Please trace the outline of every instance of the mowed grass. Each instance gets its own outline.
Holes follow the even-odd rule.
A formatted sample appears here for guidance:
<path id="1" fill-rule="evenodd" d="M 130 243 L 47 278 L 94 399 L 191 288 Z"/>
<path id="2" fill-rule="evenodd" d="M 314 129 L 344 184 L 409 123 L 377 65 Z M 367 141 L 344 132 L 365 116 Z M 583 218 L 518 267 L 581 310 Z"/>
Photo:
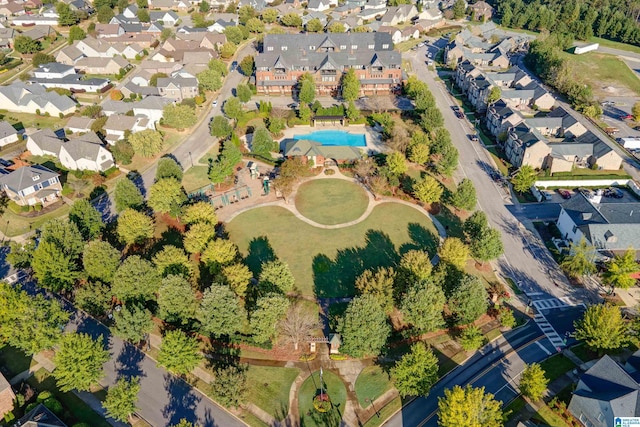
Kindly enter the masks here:
<path id="1" fill-rule="evenodd" d="M 32 357 L 25 355 L 25 353 L 20 350 L 8 345 L 0 346 L 0 366 L 8 372 L 10 377 L 6 379 L 9 380 L 14 376 L 28 369 L 32 363 Z"/>
<path id="2" fill-rule="evenodd" d="M 227 224 L 226 228 L 232 241 L 236 243 L 254 274 L 259 275 L 261 263 L 277 258 L 287 262 L 296 280 L 296 289 L 305 296 L 329 297 L 349 296 L 354 294 L 354 281 L 364 270 L 378 267 L 395 265 L 402 254 L 413 249 L 425 250 L 432 256 L 436 253 L 438 240 L 437 231 L 427 216 L 415 208 L 395 203 L 386 203 L 376 207 L 363 222 L 349 227 L 331 230 L 316 228 L 299 220 L 287 210 L 277 207 L 264 207 L 243 213 Z"/>
<path id="3" fill-rule="evenodd" d="M 368 366 L 362 370 L 356 380 L 355 389 L 359 404 L 363 408 L 367 407 L 380 396 L 388 390 L 392 388 L 392 385 L 388 374 L 378 366 Z"/>
<path id="4" fill-rule="evenodd" d="M 313 398 L 320 393 L 320 387 L 319 372 L 314 372 L 302 385 L 299 391 L 299 402 L 300 425 L 307 427 L 317 426 L 320 427 L 336 427 L 340 425 L 346 402 L 346 389 L 341 379 L 336 375 L 326 369 L 323 373 L 323 389 L 329 396 L 333 405 L 333 409 L 325 413 L 321 413 L 315 410 L 313 406 Z"/>
<path id="5" fill-rule="evenodd" d="M 596 95 L 602 94 L 607 95 L 601 90 L 605 87 L 610 86 L 618 87 L 622 86 L 627 89 L 633 92 L 636 96 L 640 96 L 640 80 L 626 64 L 615 56 L 591 52 L 586 54 L 578 55 L 567 53 L 561 54 L 574 66 L 574 72 L 585 78 L 587 82 L 591 85 Z"/>
<path id="6" fill-rule="evenodd" d="M 182 183 L 184 188 L 187 193 L 192 192 L 206 186 L 212 184 L 208 176 L 208 166 L 200 166 L 196 165 L 196 166 L 190 168 L 184 173 Z"/>
<path id="7" fill-rule="evenodd" d="M 307 218 L 324 225 L 342 224 L 359 218 L 366 210 L 369 202 L 369 198 L 363 189 L 353 182 L 337 179 L 322 179 L 310 181 L 300 186 L 295 197 L 295 205 L 299 212 Z"/>
<path id="8" fill-rule="evenodd" d="M 558 415 L 551 410 L 547 405 L 543 405 L 539 410 L 534 416 L 533 419 L 539 421 L 545 425 L 552 427 L 568 427 L 568 424 Z"/>
<path id="9" fill-rule="evenodd" d="M 247 401 L 253 403 L 271 415 L 278 420 L 282 420 L 287 416 L 289 409 L 289 394 L 291 386 L 300 372 L 297 368 L 268 367 L 251 365 L 248 370 L 247 377 L 247 382 L 249 386 L 247 397 Z"/>
<path id="10" fill-rule="evenodd" d="M 570 360 L 561 354 L 558 354 L 551 357 L 540 363 L 541 368 L 545 371 L 545 375 L 549 382 L 550 383 L 576 367 L 576 365 Z"/>

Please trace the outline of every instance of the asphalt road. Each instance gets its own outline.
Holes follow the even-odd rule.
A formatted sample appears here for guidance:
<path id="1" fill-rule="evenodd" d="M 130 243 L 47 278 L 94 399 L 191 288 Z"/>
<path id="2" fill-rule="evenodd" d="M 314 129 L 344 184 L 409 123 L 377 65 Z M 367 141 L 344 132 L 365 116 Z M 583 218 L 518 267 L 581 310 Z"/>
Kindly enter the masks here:
<path id="1" fill-rule="evenodd" d="M 108 328 L 89 316 L 77 310 L 70 304 L 62 300 L 63 307 L 71 313 L 71 318 L 66 327 L 66 331 L 75 331 L 87 333 L 96 339 L 101 336 L 112 357 L 104 365 L 105 376 L 101 382 L 101 386 L 108 387 L 115 383 L 120 376 L 131 377 L 139 377 L 141 389 L 138 395 L 137 413 L 154 427 L 174 425 L 184 418 L 191 422 L 207 427 L 245 426 L 244 423 L 185 382 L 157 367 L 155 362 L 134 346 L 111 334 Z M 44 293 L 32 281 L 24 280 L 22 286 L 29 294 Z"/>

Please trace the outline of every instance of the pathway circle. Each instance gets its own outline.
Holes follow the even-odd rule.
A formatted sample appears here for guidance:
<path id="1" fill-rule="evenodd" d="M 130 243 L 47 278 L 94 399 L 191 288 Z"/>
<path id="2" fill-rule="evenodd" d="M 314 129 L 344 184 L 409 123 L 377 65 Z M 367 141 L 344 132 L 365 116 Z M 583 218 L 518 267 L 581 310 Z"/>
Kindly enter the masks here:
<path id="1" fill-rule="evenodd" d="M 295 194 L 295 207 L 301 215 L 317 223 L 325 225 L 336 225 L 351 222 L 361 217 L 366 211 L 370 201 L 370 197 L 365 190 L 355 183 L 342 179 L 314 179 L 301 184 Z"/>
<path id="2" fill-rule="evenodd" d="M 300 425 L 308 426 L 339 427 L 346 406 L 347 392 L 346 388 L 341 378 L 337 375 L 330 371 L 325 369 L 322 376 L 322 383 L 320 380 L 320 372 L 316 371 L 304 381 L 298 392 L 298 404 L 300 419 Z M 321 388 L 324 393 L 328 393 L 332 403 L 332 408 L 329 412 L 323 413 L 317 412 L 313 406 L 313 398 L 320 393 Z"/>

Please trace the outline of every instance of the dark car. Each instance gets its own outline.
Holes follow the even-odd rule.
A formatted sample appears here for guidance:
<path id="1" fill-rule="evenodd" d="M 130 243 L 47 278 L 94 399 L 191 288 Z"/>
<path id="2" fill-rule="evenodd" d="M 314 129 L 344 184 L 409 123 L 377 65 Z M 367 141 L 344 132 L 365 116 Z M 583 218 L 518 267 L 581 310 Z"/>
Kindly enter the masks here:
<path id="1" fill-rule="evenodd" d="M 558 193 L 565 199 L 568 199 L 572 197 L 571 193 L 569 190 L 563 189 L 557 189 Z"/>
<path id="2" fill-rule="evenodd" d="M 297 109 L 299 105 L 297 104 L 299 103 L 290 103 L 292 104 L 288 104 L 287 107 L 291 109 Z"/>
<path id="3" fill-rule="evenodd" d="M 468 137 L 471 141 L 478 141 L 478 138 L 477 134 L 469 134 Z"/>
<path id="4" fill-rule="evenodd" d="M 607 188 L 609 189 L 604 190 L 603 195 L 606 197 L 616 198 L 620 199 L 624 197 L 624 195 L 623 191 L 618 188 L 613 187 Z"/>
<path id="5" fill-rule="evenodd" d="M 454 112 L 457 118 L 461 119 L 465 117 L 465 116 L 461 109 L 457 106 L 453 106 L 452 109 Z"/>

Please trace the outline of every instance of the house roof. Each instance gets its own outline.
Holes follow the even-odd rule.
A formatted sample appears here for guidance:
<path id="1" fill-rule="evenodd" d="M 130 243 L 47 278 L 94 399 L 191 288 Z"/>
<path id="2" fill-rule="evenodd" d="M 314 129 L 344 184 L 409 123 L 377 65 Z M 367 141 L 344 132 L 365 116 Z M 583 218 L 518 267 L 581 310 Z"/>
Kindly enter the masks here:
<path id="1" fill-rule="evenodd" d="M 63 73 L 67 72 L 71 70 L 75 71 L 73 66 L 63 64 L 56 62 L 49 63 L 43 64 L 33 71 L 35 72 L 46 73 Z"/>
<path id="2" fill-rule="evenodd" d="M 285 146 L 284 153 L 285 156 L 314 156 L 319 155 L 323 157 L 338 160 L 354 160 L 359 159 L 363 156 L 357 147 L 347 146 L 327 146 L 323 145 L 319 142 L 303 139 L 299 140 L 291 139 L 287 139 L 283 141 Z"/>
<path id="3" fill-rule="evenodd" d="M 74 61 L 78 60 L 80 58 L 84 57 L 84 55 L 77 47 L 72 45 L 73 46 L 68 46 L 60 50 L 60 51 L 56 57 L 57 60 L 60 55 L 64 55 L 71 60 Z"/>
<path id="4" fill-rule="evenodd" d="M 17 135 L 17 131 L 15 129 L 12 125 L 5 121 L 0 121 L 0 138 L 3 138 L 14 135 Z"/>
<path id="5" fill-rule="evenodd" d="M 89 129 L 95 120 L 91 118 L 87 117 L 82 117 L 72 116 L 66 124 L 66 128 L 71 129 Z"/>
<path id="6" fill-rule="evenodd" d="M 170 77 L 168 78 L 157 78 L 157 87 L 160 88 L 168 87 L 169 85 L 173 85 L 180 88 L 187 87 L 198 87 L 198 82 L 196 78 L 176 77 Z"/>
<path id="7" fill-rule="evenodd" d="M 108 35 L 118 35 L 122 26 L 119 24 L 105 24 L 97 23 L 96 26 L 95 30 L 97 34 Z"/>
<path id="8" fill-rule="evenodd" d="M 20 419 L 18 425 L 25 427 L 67 427 L 67 425 L 63 422 L 52 412 L 41 403 Z"/>
<path id="9" fill-rule="evenodd" d="M 11 387 L 10 383 L 7 380 L 1 372 L 0 375 L 0 393 L 7 389 Z"/>
<path id="10" fill-rule="evenodd" d="M 33 27 L 29 30 L 22 33 L 22 35 L 30 38 L 34 40 L 38 40 L 48 36 L 51 34 L 55 34 L 51 26 L 47 25 L 39 25 Z"/>
<path id="11" fill-rule="evenodd" d="M 96 161 L 98 160 L 98 155 L 103 145 L 102 141 L 95 132 L 89 132 L 76 138 L 71 139 L 63 143 L 62 146 L 74 160 L 86 159 Z"/>
<path id="12" fill-rule="evenodd" d="M 131 130 L 135 124 L 137 119 L 135 117 L 119 114 L 116 114 L 109 116 L 103 128 L 107 131 L 111 130 L 116 131 L 122 131 Z"/>
<path id="13" fill-rule="evenodd" d="M 62 141 L 56 134 L 53 130 L 47 128 L 36 132 L 28 136 L 41 150 L 55 153 L 59 153 Z"/>
<path id="14" fill-rule="evenodd" d="M 59 174 L 41 165 L 34 165 L 32 166 L 24 166 L 4 176 L 0 176 L 0 184 L 5 185 L 16 193 L 26 188 L 29 188 L 35 185 L 46 181 L 51 178 L 59 176 Z"/>
<path id="15" fill-rule="evenodd" d="M 164 106 L 175 101 L 165 98 L 158 96 L 149 96 L 145 98 L 132 104 L 132 106 L 134 109 L 142 109 L 163 110 Z"/>
<path id="16" fill-rule="evenodd" d="M 80 59 L 76 61 L 75 65 L 79 68 L 91 67 L 94 68 L 104 68 L 113 61 L 121 68 L 124 68 L 130 65 L 129 61 L 119 56 L 116 56 L 111 58 L 97 57 L 85 57 Z"/>

